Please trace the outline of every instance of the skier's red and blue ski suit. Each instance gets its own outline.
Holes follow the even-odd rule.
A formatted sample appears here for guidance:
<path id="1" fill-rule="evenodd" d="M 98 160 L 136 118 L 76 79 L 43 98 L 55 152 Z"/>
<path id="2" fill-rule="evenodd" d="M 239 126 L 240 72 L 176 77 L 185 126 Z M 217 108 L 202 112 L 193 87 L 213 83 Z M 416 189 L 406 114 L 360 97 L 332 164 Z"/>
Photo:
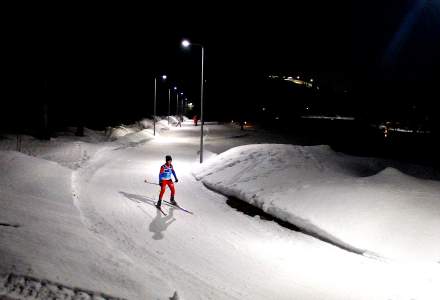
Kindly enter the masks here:
<path id="1" fill-rule="evenodd" d="M 161 166 L 159 176 L 159 181 L 161 188 L 160 194 L 159 197 L 159 201 L 162 200 L 163 195 L 165 191 L 167 185 L 168 185 L 171 191 L 171 199 L 174 199 L 175 191 L 175 190 L 171 175 L 173 175 L 177 183 L 178 180 L 172 164 L 169 165 L 165 164 Z"/>

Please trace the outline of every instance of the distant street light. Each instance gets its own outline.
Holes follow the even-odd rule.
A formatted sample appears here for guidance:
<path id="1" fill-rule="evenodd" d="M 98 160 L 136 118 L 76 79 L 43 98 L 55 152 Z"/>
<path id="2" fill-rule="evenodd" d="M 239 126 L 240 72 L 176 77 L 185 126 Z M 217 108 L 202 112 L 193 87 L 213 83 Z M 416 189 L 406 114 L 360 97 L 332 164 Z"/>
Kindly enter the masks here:
<path id="1" fill-rule="evenodd" d="M 182 46 L 186 48 L 190 47 L 191 46 L 199 46 L 201 49 L 201 84 L 200 101 L 201 105 L 200 110 L 201 132 L 200 141 L 200 163 L 203 163 L 203 128 L 204 124 L 203 113 L 203 103 L 204 83 L 204 46 L 200 44 L 191 43 L 187 40 L 186 39 L 182 41 Z"/>
<path id="2" fill-rule="evenodd" d="M 156 125 L 156 111 L 157 93 L 157 76 L 155 76 L 154 79 L 154 108 L 153 125 L 153 134 L 155 137 Z M 162 75 L 162 79 L 165 80 L 166 80 L 167 76 L 166 75 Z"/>

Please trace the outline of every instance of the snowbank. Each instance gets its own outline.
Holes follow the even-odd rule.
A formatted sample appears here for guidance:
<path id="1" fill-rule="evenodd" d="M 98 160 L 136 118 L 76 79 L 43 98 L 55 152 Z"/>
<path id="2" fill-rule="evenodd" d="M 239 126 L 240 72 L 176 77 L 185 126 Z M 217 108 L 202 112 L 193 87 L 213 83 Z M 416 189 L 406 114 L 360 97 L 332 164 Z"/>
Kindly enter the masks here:
<path id="1" fill-rule="evenodd" d="M 72 171 L 53 162 L 10 151 L 0 151 L 0 221 L 1 225 L 0 236 L 0 278 L 7 279 L 19 275 L 29 276 L 35 279 L 37 283 L 47 281 L 65 283 L 71 286 L 118 296 L 134 298 L 141 289 L 134 273 L 132 279 L 125 268 L 137 268 L 125 255 L 114 248 L 103 238 L 88 230 L 82 221 L 82 217 L 75 205 L 72 195 L 71 182 Z M 7 288 L 7 282 L 0 282 L 0 292 L 15 298 L 14 291 Z M 127 287 L 127 278 L 131 282 L 131 286 Z"/>
<path id="2" fill-rule="evenodd" d="M 154 135 L 149 130 L 145 129 L 143 130 L 125 135 L 122 137 L 116 140 L 116 143 L 121 145 L 121 146 L 125 148 L 130 147 L 134 147 L 140 144 L 142 144 L 154 138 Z M 120 146 L 119 149 L 121 148 Z"/>
<path id="3" fill-rule="evenodd" d="M 105 136 L 102 134 L 91 131 L 84 137 L 77 137 L 73 135 L 68 135 L 50 139 L 49 141 L 37 139 L 31 136 L 21 135 L 20 152 L 32 156 L 37 157 L 56 162 L 63 166 L 73 169 L 77 169 L 91 157 L 96 153 L 100 146 L 96 143 L 92 143 L 84 141 L 89 139 L 94 140 L 104 140 Z M 7 151 L 17 151 L 17 137 L 13 135 L 7 135 L 2 139 L 0 141 L 0 150 Z"/>
<path id="4" fill-rule="evenodd" d="M 113 128 L 111 128 L 111 130 L 109 134 L 109 140 L 112 141 L 113 141 L 126 135 L 138 132 L 140 129 L 139 127 L 135 126 L 128 126 L 120 125 L 120 126 Z"/>
<path id="5" fill-rule="evenodd" d="M 390 163 L 376 159 L 354 157 L 334 152 L 328 146 L 312 146 L 308 147 L 276 144 L 262 144 L 236 147 L 210 159 L 194 170 L 195 177 L 209 187 L 226 195 L 236 197 L 256 206 L 273 215 L 332 241 L 336 244 L 344 243 L 371 254 L 376 253 L 387 258 L 431 262 L 440 262 L 440 182 L 421 178 L 435 178 L 437 175 L 424 168 L 400 165 L 389 167 Z M 396 167 L 405 171 L 401 172 Z"/>
<path id="6" fill-rule="evenodd" d="M 159 132 L 163 130 L 169 130 L 170 128 L 170 126 L 168 126 L 168 121 L 165 119 L 161 120 L 156 123 L 156 130 L 159 130 Z"/>
<path id="7" fill-rule="evenodd" d="M 170 124 L 174 125 L 174 126 L 178 124 L 179 123 L 178 118 L 177 116 L 171 116 L 169 117 L 170 119 Z"/>
<path id="8" fill-rule="evenodd" d="M 170 126 L 168 125 L 168 121 L 167 117 L 156 117 L 156 131 L 160 132 L 163 130 L 169 130 Z M 141 119 L 143 120 L 139 121 L 140 126 L 144 129 L 150 129 L 152 130 L 154 126 L 153 120 L 151 119 Z M 173 117 L 170 116 L 170 124 L 175 124 L 172 122 L 177 122 L 177 120 L 172 120 Z"/>

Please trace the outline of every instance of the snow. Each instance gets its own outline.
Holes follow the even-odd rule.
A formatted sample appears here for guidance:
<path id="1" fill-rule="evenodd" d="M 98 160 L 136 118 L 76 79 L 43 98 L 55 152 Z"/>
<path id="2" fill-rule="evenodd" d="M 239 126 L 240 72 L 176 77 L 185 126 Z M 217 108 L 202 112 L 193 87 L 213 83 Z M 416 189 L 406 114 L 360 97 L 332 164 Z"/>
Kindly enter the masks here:
<path id="1" fill-rule="evenodd" d="M 89 230 L 83 225 L 80 214 L 72 201 L 71 186 L 71 179 L 72 171 L 53 162 L 10 151 L 0 151 L 0 163 L 2 176 L 0 180 L 0 219 L 2 224 L 10 224 L 15 226 L 2 226 L 0 233 L 1 246 L 0 251 L 0 273 L 12 273 L 42 278 L 56 282 L 68 280 L 69 286 L 77 286 L 89 290 L 107 290 L 112 294 L 133 297 L 134 293 L 130 293 L 127 289 L 122 289 L 121 285 L 125 285 L 124 276 L 119 275 L 126 268 L 137 268 L 127 256 L 115 249 L 110 247 L 98 236 Z M 130 285 L 135 289 L 141 286 L 136 276 L 132 276 Z"/>
<path id="2" fill-rule="evenodd" d="M 57 162 L 62 165 L 72 169 L 76 169 L 93 155 L 99 149 L 98 142 L 104 142 L 106 139 L 104 133 L 95 132 L 85 129 L 85 137 L 78 137 L 66 135 L 53 138 L 49 141 L 42 141 L 31 136 L 23 135 L 21 137 L 21 141 L 20 152 L 31 156 L 38 157 L 48 160 Z M 4 139 L 0 140 L 0 150 L 7 151 L 17 150 L 17 137 L 13 135 L 5 135 Z"/>
<path id="3" fill-rule="evenodd" d="M 244 165 L 257 160 L 260 147 L 274 150 L 274 160 L 257 166 L 268 170 L 289 152 L 286 145 L 253 145 L 234 148 L 225 153 L 217 154 L 232 147 L 265 141 L 282 142 L 281 138 L 256 131 L 241 131 L 230 126 L 206 125 L 206 163 L 198 170 L 198 157 L 200 129 L 187 121 L 180 127 L 170 127 L 153 138 L 151 129 L 140 126 L 123 126 L 128 130 L 111 142 L 106 141 L 106 133 L 96 132 L 96 141 L 86 140 L 67 135 L 45 143 L 29 138 L 23 145 L 26 153 L 12 152 L 14 139 L 0 139 L 0 295 L 20 299 L 43 299 L 25 294 L 49 288 L 60 298 L 75 299 L 80 293 L 84 298 L 111 299 L 118 297 L 129 299 L 322 299 L 438 299 L 440 294 L 440 264 L 430 261 L 383 261 L 355 254 L 301 232 L 296 232 L 259 218 L 247 216 L 228 205 L 226 197 L 208 189 L 191 174 L 192 169 L 207 182 L 214 178 L 205 165 L 227 176 L 214 182 L 219 185 L 237 175 L 237 187 L 231 184 L 230 191 L 240 188 L 243 200 L 252 184 L 285 198 L 288 189 L 277 191 L 280 186 L 268 184 L 271 173 L 263 173 L 267 180 L 259 176 L 249 179 L 248 185 L 241 178 Z M 342 178 L 348 182 L 366 179 L 365 188 L 374 184 L 370 177 L 380 183 L 382 172 L 391 182 L 376 184 L 388 192 L 387 186 L 393 186 L 393 176 L 406 177 L 393 169 L 375 168 L 377 176 L 368 172 L 369 168 L 359 173 L 358 164 L 370 166 L 365 162 L 347 161 L 341 156 L 328 165 L 316 158 L 330 158 L 336 155 L 324 147 L 317 147 L 315 152 L 298 146 L 305 154 L 293 152 L 298 157 L 288 157 L 302 172 L 303 186 L 309 178 L 322 195 L 325 187 L 318 188 L 326 178 L 330 183 Z M 166 154 L 171 154 L 179 180 L 176 184 L 177 200 L 182 206 L 194 211 L 194 215 L 164 206 L 168 216 L 163 216 L 151 205 L 158 195 L 157 178 L 158 170 Z M 219 163 L 223 156 L 254 148 L 254 156 L 233 165 Z M 420 192 L 426 184 L 434 186 L 437 182 L 408 177 L 402 185 L 412 184 L 415 190 Z M 90 154 L 82 160 L 76 155 L 78 144 Z M 426 221 L 436 225 L 435 212 L 426 211 Z M 305 211 L 316 202 L 296 204 Z M 415 174 L 429 178 L 429 173 L 419 170 Z M 423 201 L 434 189 L 419 195 Z M 328 232 L 336 236 L 338 232 L 328 227 Z M 340 220 L 336 217 L 334 227 L 338 229 Z M 301 155 L 311 157 L 301 163 Z M 343 212 L 358 215 L 357 210 Z M 257 174 L 249 168 L 246 174 Z M 328 189 L 323 200 L 332 193 Z M 58 155 L 46 155 L 56 150 Z M 320 170 L 323 176 L 315 179 Z"/>
<path id="4" fill-rule="evenodd" d="M 423 179 L 405 174 L 393 167 L 386 167 L 386 163 L 376 159 L 353 157 L 334 152 L 327 146 L 302 146 L 267 144 L 265 145 L 250 145 L 234 148 L 213 158 L 196 171 L 197 178 L 212 189 L 229 196 L 237 197 L 305 230 L 331 240 L 336 244 L 350 245 L 354 249 L 359 249 L 369 255 L 378 255 L 382 257 L 407 261 L 440 262 L 440 235 L 438 231 L 440 227 L 440 185 L 438 181 Z M 420 170 L 414 167 L 413 173 L 420 174 Z"/>

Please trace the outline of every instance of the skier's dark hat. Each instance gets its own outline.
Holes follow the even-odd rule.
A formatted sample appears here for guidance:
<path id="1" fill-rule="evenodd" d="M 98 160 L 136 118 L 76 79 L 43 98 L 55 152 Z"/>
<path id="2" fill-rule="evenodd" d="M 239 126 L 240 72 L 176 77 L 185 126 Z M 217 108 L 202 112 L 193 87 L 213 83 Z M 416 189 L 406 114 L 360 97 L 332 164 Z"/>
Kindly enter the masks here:
<path id="1" fill-rule="evenodd" d="M 168 161 L 172 160 L 172 159 L 171 155 L 166 155 L 165 160 Z"/>

